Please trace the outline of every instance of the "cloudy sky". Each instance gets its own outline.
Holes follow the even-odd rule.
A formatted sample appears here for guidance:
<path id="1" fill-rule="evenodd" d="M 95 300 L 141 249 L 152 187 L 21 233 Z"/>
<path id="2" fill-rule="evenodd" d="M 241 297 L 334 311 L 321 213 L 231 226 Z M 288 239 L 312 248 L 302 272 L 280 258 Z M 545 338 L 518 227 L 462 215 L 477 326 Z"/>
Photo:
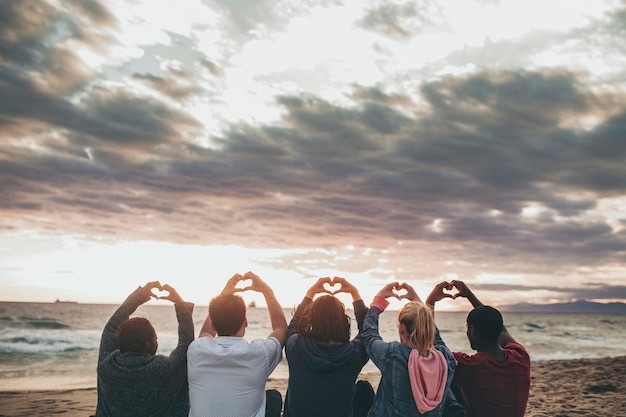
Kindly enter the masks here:
<path id="1" fill-rule="evenodd" d="M 283 305 L 295 304 L 318 276 L 343 276 L 357 284 L 367 299 L 390 280 L 408 281 L 425 297 L 433 284 L 445 279 L 464 279 L 485 302 L 494 303 L 626 300 L 626 5 L 623 1 L 553 0 L 408 1 L 348 0 L 180 0 L 168 3 L 145 0 L 0 1 L 0 299 L 50 301 L 58 298 L 92 302 L 119 302 L 138 285 L 156 279 L 173 284 L 186 299 L 205 304 L 233 273 L 253 270 L 272 285 Z"/>

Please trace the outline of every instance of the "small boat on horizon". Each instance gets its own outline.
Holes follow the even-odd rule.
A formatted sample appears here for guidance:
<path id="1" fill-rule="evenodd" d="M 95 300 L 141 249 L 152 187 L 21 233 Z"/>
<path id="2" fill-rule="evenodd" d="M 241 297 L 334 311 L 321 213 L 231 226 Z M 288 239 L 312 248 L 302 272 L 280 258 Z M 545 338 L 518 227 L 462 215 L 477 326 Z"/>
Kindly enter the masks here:
<path id="1" fill-rule="evenodd" d="M 75 301 L 61 300 L 57 298 L 54 302 L 56 304 L 78 304 L 78 301 Z"/>

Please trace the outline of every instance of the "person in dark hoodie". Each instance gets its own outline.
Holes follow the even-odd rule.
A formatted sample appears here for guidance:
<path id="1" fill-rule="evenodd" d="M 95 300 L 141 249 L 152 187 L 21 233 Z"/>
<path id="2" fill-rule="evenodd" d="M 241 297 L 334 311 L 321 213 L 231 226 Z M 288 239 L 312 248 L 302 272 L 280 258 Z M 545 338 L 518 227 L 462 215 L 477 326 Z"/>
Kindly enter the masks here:
<path id="1" fill-rule="evenodd" d="M 398 416 L 409 417 L 441 417 L 455 370 L 455 359 L 440 337 L 434 321 L 432 310 L 422 302 L 410 284 L 393 282 L 382 288 L 374 298 L 364 322 L 362 335 L 366 350 L 370 358 L 381 372 L 381 378 L 371 410 L 367 417 L 394 417 Z M 379 314 L 389 305 L 387 298 L 407 299 L 411 301 L 405 305 L 398 314 L 398 330 L 400 341 L 384 342 L 379 334 L 378 325 Z"/>
<path id="2" fill-rule="evenodd" d="M 296 311 L 289 325 L 285 349 L 289 370 L 289 378 L 284 407 L 284 417 L 365 417 L 373 401 L 374 393 L 372 386 L 366 381 L 355 382 L 363 366 L 367 363 L 368 359 L 360 334 L 367 309 L 356 287 L 343 278 L 337 277 L 332 278 L 327 277 L 319 279 L 308 291 Z M 349 293 L 352 297 L 359 334 L 350 341 L 350 318 L 346 313 L 343 303 L 333 295 L 338 293 Z M 331 292 L 326 286 L 339 287 Z M 314 300 L 316 294 L 328 294 L 320 296 Z"/>
<path id="3" fill-rule="evenodd" d="M 166 284 L 162 286 L 157 280 L 135 289 L 115 312 L 105 326 L 101 340 L 97 370 L 97 404 L 95 417 L 187 417 L 189 410 L 186 355 L 188 346 L 194 338 L 194 327 L 192 317 L 194 305 L 184 301 L 174 288 Z M 151 299 L 160 297 L 151 292 L 155 289 L 169 293 L 161 298 L 174 302 L 178 323 L 178 344 L 169 356 L 155 355 L 158 345 L 156 331 L 147 319 L 140 317 L 129 318 L 139 306 Z"/>

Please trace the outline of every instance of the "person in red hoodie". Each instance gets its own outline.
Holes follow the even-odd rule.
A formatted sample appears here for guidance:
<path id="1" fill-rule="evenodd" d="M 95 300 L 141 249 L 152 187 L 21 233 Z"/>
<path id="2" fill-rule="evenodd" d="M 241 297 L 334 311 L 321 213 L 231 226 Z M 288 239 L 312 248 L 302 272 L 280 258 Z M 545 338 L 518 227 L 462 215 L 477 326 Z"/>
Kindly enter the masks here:
<path id="1" fill-rule="evenodd" d="M 504 325 L 501 313 L 495 308 L 483 305 L 464 282 L 455 280 L 450 282 L 442 282 L 435 287 L 425 303 L 434 309 L 435 302 L 445 298 L 467 297 L 474 308 L 467 316 L 467 334 L 471 347 L 478 352 L 472 355 L 461 352 L 453 352 L 457 363 L 453 384 L 460 388 L 461 398 L 457 398 L 464 403 L 466 417 L 524 417 L 529 396 L 531 359 L 526 349 L 511 336 Z M 457 289 L 458 294 L 452 295 L 443 291 Z M 446 405 L 446 409 L 452 410 L 457 407 Z M 458 399 L 452 396 L 449 400 L 454 402 Z"/>

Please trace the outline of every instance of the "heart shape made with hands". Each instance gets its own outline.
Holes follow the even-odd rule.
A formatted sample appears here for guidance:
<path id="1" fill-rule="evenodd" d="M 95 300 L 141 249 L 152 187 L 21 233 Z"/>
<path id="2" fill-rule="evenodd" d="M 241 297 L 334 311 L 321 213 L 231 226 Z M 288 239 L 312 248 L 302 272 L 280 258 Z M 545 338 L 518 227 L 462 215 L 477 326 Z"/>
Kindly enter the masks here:
<path id="1" fill-rule="evenodd" d="M 155 297 L 155 299 L 165 299 L 170 296 L 170 291 L 161 287 L 162 288 L 155 288 L 151 289 L 150 294 L 151 292 L 151 296 Z"/>
<path id="2" fill-rule="evenodd" d="M 393 288 L 392 291 L 396 296 L 399 300 L 400 299 L 406 298 L 407 293 L 408 295 L 408 291 L 406 288 L 402 288 L 402 287 L 397 286 Z"/>
<path id="3" fill-rule="evenodd" d="M 451 290 L 445 289 L 444 288 L 443 293 L 449 295 L 453 300 L 460 296 L 460 292 L 452 293 Z"/>
<path id="4" fill-rule="evenodd" d="M 444 287 L 442 292 L 454 300 L 455 299 L 461 295 L 460 291 L 451 283 L 446 283 L 448 284 Z M 454 290 L 456 290 L 456 293 L 453 293 Z"/>
<path id="5" fill-rule="evenodd" d="M 323 286 L 329 293 L 333 295 L 341 291 L 343 286 L 340 282 L 333 282 L 329 283 L 324 283 Z"/>
<path id="6" fill-rule="evenodd" d="M 251 286 L 252 285 L 252 281 L 251 279 L 242 277 L 237 283 L 235 286 L 236 289 L 241 290 L 242 290 Z"/>

